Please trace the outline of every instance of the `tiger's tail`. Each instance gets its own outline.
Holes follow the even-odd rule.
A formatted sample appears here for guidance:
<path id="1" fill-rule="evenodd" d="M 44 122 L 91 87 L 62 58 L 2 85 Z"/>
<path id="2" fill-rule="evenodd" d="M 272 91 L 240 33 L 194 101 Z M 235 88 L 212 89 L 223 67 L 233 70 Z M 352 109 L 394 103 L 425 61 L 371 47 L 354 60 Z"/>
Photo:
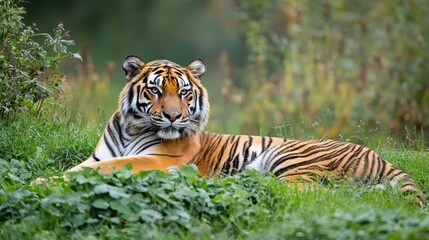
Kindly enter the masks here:
<path id="1" fill-rule="evenodd" d="M 384 177 L 384 182 L 388 183 L 390 186 L 398 188 L 400 192 L 409 194 L 415 196 L 416 196 L 418 204 L 422 207 L 425 205 L 426 199 L 422 191 L 418 188 L 416 183 L 414 179 L 409 175 L 392 164 L 388 174 L 387 173 Z"/>
<path id="2" fill-rule="evenodd" d="M 416 200 L 419 205 L 423 207 L 425 204 L 426 199 L 422 191 L 418 187 L 414 179 L 409 175 L 405 172 L 401 170 L 394 165 L 388 161 L 382 158 L 376 153 L 372 150 L 368 150 L 368 153 L 373 156 L 372 160 L 372 168 L 367 168 L 365 161 L 353 161 L 356 165 L 350 168 L 345 172 L 343 174 L 351 175 L 356 178 L 366 181 L 374 181 L 378 182 L 377 187 L 384 187 L 384 185 L 388 185 L 399 190 L 399 192 L 408 194 L 409 195 L 416 196 Z M 372 171 L 376 169 L 378 171 Z"/>

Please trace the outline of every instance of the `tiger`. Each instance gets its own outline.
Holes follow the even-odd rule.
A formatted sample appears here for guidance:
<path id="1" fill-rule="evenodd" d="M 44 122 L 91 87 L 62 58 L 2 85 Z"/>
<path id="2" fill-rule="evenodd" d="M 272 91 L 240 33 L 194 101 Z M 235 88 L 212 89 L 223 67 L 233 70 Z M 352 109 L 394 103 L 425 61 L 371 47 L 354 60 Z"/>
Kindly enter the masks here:
<path id="1" fill-rule="evenodd" d="M 81 170 L 86 167 L 98 169 L 107 175 L 131 163 L 133 173 L 152 170 L 168 171 L 169 167 L 195 163 L 201 176 L 233 175 L 248 168 L 255 169 L 264 174 L 271 173 L 290 184 L 311 183 L 319 179 L 351 179 L 364 182 L 372 182 L 396 186 L 401 192 L 409 192 L 416 196 L 418 202 L 422 207 L 425 202 L 425 197 L 411 176 L 396 167 L 369 148 L 356 144 L 331 140 L 295 140 L 280 138 L 259 136 L 219 134 L 203 131 L 209 117 L 209 108 L 208 94 L 201 82 L 201 77 L 207 72 L 204 60 L 198 59 L 184 67 L 167 60 L 156 60 L 146 63 L 137 56 L 131 55 L 125 58 L 122 65 L 127 81 L 119 97 L 118 108 L 109 120 L 101 137 L 93 152 L 87 160 L 68 170 L 68 172 Z"/>

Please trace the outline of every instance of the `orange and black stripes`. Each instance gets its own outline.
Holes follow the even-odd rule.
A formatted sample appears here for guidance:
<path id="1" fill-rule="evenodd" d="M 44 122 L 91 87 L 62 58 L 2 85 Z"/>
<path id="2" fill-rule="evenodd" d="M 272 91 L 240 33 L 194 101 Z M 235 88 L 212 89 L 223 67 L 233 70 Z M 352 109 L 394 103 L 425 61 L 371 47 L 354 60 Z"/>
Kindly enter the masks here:
<path id="1" fill-rule="evenodd" d="M 398 185 L 400 190 L 415 192 L 421 194 L 414 181 L 410 176 L 379 156 L 375 151 L 356 144 L 339 142 L 330 140 L 320 141 L 313 140 L 309 141 L 301 141 L 264 137 L 228 135 L 224 135 L 202 132 L 201 137 L 201 152 L 190 162 L 196 164 L 202 173 L 210 176 L 222 173 L 230 175 L 238 172 L 247 167 L 252 167 L 264 173 L 272 172 L 280 178 L 289 181 L 313 180 L 331 178 L 337 179 L 348 177 L 364 182 L 379 183 L 386 183 L 393 186 Z"/>

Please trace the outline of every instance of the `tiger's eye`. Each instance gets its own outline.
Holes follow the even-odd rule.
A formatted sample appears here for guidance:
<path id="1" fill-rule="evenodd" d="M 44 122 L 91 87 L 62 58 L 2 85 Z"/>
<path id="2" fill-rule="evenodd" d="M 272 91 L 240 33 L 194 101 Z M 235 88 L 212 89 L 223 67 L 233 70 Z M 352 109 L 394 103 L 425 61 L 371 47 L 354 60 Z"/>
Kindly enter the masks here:
<path id="1" fill-rule="evenodd" d="M 188 94 L 189 92 L 190 91 L 186 89 L 182 89 L 180 92 L 180 96 L 181 94 L 183 96 Z"/>
<path id="2" fill-rule="evenodd" d="M 149 91 L 153 94 L 158 95 L 160 92 L 158 88 L 154 87 L 150 88 Z"/>

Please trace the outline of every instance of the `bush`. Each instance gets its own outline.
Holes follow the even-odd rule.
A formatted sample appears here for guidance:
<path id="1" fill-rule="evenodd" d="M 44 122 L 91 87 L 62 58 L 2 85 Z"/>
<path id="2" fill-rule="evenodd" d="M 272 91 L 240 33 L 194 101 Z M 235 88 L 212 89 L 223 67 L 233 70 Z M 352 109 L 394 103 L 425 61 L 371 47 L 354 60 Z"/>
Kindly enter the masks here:
<path id="1" fill-rule="evenodd" d="M 177 168 L 172 169 L 170 174 L 157 171 L 151 171 L 133 174 L 129 167 L 108 175 L 89 168 L 79 172 L 68 173 L 68 182 L 60 180 L 38 185 L 26 185 L 31 171 L 28 166 L 14 161 L 9 163 L 0 160 L 0 235 L 5 239 L 110 239 L 136 238 L 143 239 L 258 239 L 341 239 L 427 239 L 429 232 L 429 218 L 426 209 L 420 210 L 406 201 L 405 196 L 396 195 L 390 190 L 373 189 L 361 185 L 339 184 L 335 187 L 317 185 L 310 191 L 300 191 L 271 176 L 266 176 L 254 170 L 248 169 L 234 176 L 207 179 L 199 175 L 195 166 L 184 166 L 180 172 Z M 419 156 L 423 159 L 426 155 L 413 153 L 404 158 Z M 426 175 L 420 174 L 419 179 Z"/>
<path id="2" fill-rule="evenodd" d="M 20 7 L 22 0 L 0 0 L 0 40 L 1 44 L 0 55 L 0 118 L 4 118 L 12 115 L 18 111 L 28 111 L 39 112 L 44 101 L 48 99 L 55 99 L 59 97 L 61 92 L 63 77 L 59 69 L 59 64 L 62 59 L 66 57 L 80 58 L 79 54 L 70 52 L 67 47 L 75 44 L 72 40 L 68 40 L 68 35 L 61 23 L 54 29 L 54 35 L 52 36 L 46 33 L 39 33 L 34 26 L 26 26 L 23 22 L 24 8 Z M 33 107 L 37 104 L 36 108 Z"/>
<path id="3" fill-rule="evenodd" d="M 382 2 L 370 1 L 364 4 L 360 1 L 332 2 L 320 1 L 309 4 L 305 2 L 272 0 L 268 1 L 256 0 L 241 1 L 239 10 L 249 52 L 246 66 L 238 72 L 237 76 L 226 76 L 226 80 L 233 79 L 237 91 L 225 92 L 225 99 L 247 106 L 239 114 L 235 122 L 240 124 L 240 128 L 257 133 L 262 126 L 280 125 L 284 120 L 288 124 L 303 123 L 302 129 L 314 130 L 306 134 L 335 138 L 340 134 L 349 134 L 357 131 L 352 126 L 365 124 L 366 129 L 378 129 L 385 126 L 395 134 L 403 136 L 407 134 L 406 129 L 429 130 L 429 118 L 425 118 L 429 113 L 429 82 L 427 78 L 429 72 L 427 44 L 429 39 L 428 14 L 429 6 L 422 1 L 396 1 Z M 301 130 L 296 128 L 294 134 L 299 136 Z M 230 81 L 225 81 L 225 85 L 231 85 Z"/>

